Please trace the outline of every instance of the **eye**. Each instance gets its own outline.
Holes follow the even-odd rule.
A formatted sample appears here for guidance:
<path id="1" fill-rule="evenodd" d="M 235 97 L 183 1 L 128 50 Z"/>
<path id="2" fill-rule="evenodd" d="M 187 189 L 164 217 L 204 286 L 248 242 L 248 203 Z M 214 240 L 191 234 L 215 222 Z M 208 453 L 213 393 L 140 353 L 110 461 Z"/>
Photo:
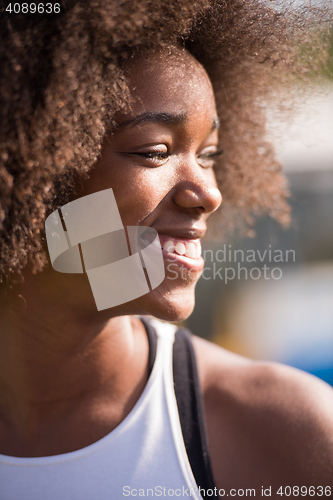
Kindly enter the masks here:
<path id="1" fill-rule="evenodd" d="M 161 160 L 166 159 L 170 156 L 168 152 L 161 152 L 153 151 L 155 152 L 139 153 L 132 153 L 134 154 L 148 159 L 157 160 Z"/>
<path id="2" fill-rule="evenodd" d="M 155 146 L 155 148 L 146 149 L 141 150 L 133 151 L 129 153 L 130 155 L 137 156 L 144 159 L 145 163 L 149 165 L 156 166 L 163 165 L 169 159 L 170 155 L 166 146 L 164 144 L 159 146 Z"/>
<path id="3" fill-rule="evenodd" d="M 200 166 L 204 168 L 214 168 L 215 164 L 215 159 L 223 154 L 223 150 L 206 150 L 208 151 L 204 151 L 197 156 L 197 160 Z"/>

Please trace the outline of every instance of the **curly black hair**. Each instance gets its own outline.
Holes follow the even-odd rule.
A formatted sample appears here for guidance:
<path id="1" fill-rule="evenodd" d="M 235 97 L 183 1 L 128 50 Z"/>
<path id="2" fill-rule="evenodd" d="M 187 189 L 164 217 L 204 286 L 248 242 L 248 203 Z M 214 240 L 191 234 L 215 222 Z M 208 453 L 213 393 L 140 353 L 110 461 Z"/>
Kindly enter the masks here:
<path id="1" fill-rule="evenodd" d="M 274 82 L 286 82 L 290 73 L 298 68 L 296 34 L 301 32 L 301 17 L 286 11 L 269 8 L 264 3 L 249 0 L 116 0 L 88 0 L 79 3 L 66 15 L 47 24 L 14 33 L 6 16 L 0 22 L 1 41 L 0 52 L 0 244 L 1 252 L 0 275 L 4 278 L 21 271 L 29 262 L 33 272 L 41 271 L 47 262 L 44 246 L 44 222 L 48 213 L 65 203 L 73 190 L 87 177 L 100 152 L 103 137 L 112 131 L 114 113 L 129 103 L 129 92 L 123 70 L 124 63 L 138 50 L 156 46 L 165 47 L 182 44 L 203 64 L 213 83 L 221 125 L 221 143 L 224 153 L 216 172 L 224 200 L 224 220 L 236 213 L 249 223 L 253 216 L 267 212 L 282 223 L 288 222 L 287 186 L 272 146 L 265 138 L 265 115 L 263 107 Z"/>

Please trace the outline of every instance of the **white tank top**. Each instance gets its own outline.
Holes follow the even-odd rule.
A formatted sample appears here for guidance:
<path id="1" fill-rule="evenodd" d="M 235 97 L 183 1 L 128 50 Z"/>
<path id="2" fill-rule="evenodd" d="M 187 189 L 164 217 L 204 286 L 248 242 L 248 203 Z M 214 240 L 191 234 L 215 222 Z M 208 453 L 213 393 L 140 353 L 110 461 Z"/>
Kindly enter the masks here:
<path id="1" fill-rule="evenodd" d="M 112 432 L 93 444 L 77 451 L 54 456 L 31 458 L 22 458 L 0 455 L 0 500 L 120 500 L 127 497 L 171 497 L 201 499 L 187 455 L 183 439 L 173 384 L 172 355 L 174 336 L 176 329 L 173 325 L 154 320 L 150 321 L 157 332 L 157 348 L 155 362 L 150 376 L 143 392 L 130 413 Z"/>

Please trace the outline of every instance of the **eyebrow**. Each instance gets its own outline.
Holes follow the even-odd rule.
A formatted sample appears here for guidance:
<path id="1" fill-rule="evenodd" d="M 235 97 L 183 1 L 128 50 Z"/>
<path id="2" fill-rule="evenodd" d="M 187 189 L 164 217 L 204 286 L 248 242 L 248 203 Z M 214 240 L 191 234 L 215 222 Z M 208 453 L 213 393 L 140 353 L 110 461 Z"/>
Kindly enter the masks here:
<path id="1" fill-rule="evenodd" d="M 161 123 L 169 125 L 177 125 L 181 124 L 185 122 L 187 118 L 187 113 L 181 113 L 177 114 L 161 112 L 144 112 L 133 118 L 124 121 L 116 128 L 118 129 L 130 126 L 133 127 L 140 124 L 147 123 Z M 211 132 L 219 128 L 220 123 L 218 118 L 216 116 L 213 121 Z"/>
<path id="2" fill-rule="evenodd" d="M 160 112 L 144 112 L 133 118 L 126 120 L 120 124 L 117 128 L 121 128 L 129 126 L 135 126 L 144 123 L 152 122 L 153 123 L 162 123 L 170 125 L 178 125 L 184 122 L 187 117 L 187 113 L 181 113 L 177 114 Z"/>

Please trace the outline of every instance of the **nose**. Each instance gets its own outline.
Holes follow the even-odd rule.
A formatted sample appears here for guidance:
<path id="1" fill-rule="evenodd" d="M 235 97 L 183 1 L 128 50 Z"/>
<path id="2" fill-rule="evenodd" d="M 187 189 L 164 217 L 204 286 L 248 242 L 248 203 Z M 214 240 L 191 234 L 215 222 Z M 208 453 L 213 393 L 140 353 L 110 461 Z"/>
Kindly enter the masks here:
<path id="1" fill-rule="evenodd" d="M 209 215 L 218 209 L 222 202 L 222 195 L 216 184 L 215 174 L 212 169 L 205 169 L 201 167 L 195 162 L 195 167 L 182 168 L 182 174 L 175 188 L 173 200 L 174 199 L 175 204 L 182 208 L 195 210 L 198 214 L 205 214 Z"/>

